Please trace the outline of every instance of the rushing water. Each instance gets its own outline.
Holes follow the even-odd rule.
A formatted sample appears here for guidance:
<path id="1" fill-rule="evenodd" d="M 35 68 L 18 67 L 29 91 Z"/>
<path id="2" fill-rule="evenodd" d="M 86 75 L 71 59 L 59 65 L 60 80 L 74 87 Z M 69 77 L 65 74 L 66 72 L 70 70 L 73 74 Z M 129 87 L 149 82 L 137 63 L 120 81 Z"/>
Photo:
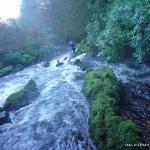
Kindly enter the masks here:
<path id="1" fill-rule="evenodd" d="M 46 68 L 42 67 L 42 63 L 31 66 L 15 74 L 4 77 L 0 79 L 0 106 L 4 106 L 3 105 L 6 99 L 10 94 L 15 92 L 19 90 L 24 87 L 27 82 L 32 78 L 36 81 L 40 94 L 31 104 L 15 112 L 11 112 L 11 117 L 12 123 L 6 124 L 0 127 L 0 150 L 84 150 L 84 149 L 88 150 L 95 149 L 89 136 L 88 125 L 88 116 L 89 110 L 87 101 L 82 92 L 82 86 L 83 82 L 82 78 L 84 73 L 76 66 L 67 63 L 62 66 L 63 67 L 55 68 L 56 60 L 52 60 L 50 67 Z M 59 59 L 62 59 L 66 56 L 64 56 Z"/>
<path id="2" fill-rule="evenodd" d="M 82 68 L 87 68 L 87 69 L 91 68 L 95 68 L 108 67 L 112 68 L 117 78 L 120 82 L 122 86 L 122 96 L 120 102 L 120 114 L 127 119 L 130 119 L 134 121 L 137 125 L 140 131 L 140 135 L 145 143 L 150 143 L 150 67 L 149 65 L 141 64 L 136 64 L 135 62 L 129 61 L 125 63 L 112 64 L 108 64 L 99 60 L 99 59 L 92 58 L 91 56 L 85 55 L 81 60 L 81 64 Z"/>

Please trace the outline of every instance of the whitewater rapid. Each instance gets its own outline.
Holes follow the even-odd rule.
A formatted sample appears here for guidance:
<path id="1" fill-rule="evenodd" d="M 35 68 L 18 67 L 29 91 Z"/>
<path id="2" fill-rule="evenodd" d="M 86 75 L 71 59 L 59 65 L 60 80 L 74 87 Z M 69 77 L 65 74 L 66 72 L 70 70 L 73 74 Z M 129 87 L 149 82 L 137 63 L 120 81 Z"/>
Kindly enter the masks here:
<path id="1" fill-rule="evenodd" d="M 56 59 L 50 62 L 50 67 L 44 68 L 41 63 L 31 66 L 17 73 L 9 75 L 0 79 L 0 106 L 3 106 L 7 97 L 11 94 L 22 89 L 29 80 L 32 79 L 36 81 L 40 94 L 30 105 L 26 106 L 15 112 L 11 112 L 10 114 L 12 122 L 4 125 L 0 127 L 0 150 L 90 150 L 95 149 L 93 145 L 89 135 L 88 124 L 88 120 L 89 108 L 88 103 L 84 95 L 83 96 L 82 88 L 84 72 L 80 70 L 80 68 L 67 62 L 68 60 L 66 60 L 64 65 L 60 67 L 55 67 Z M 57 59 L 63 60 L 67 55 L 64 55 Z"/>

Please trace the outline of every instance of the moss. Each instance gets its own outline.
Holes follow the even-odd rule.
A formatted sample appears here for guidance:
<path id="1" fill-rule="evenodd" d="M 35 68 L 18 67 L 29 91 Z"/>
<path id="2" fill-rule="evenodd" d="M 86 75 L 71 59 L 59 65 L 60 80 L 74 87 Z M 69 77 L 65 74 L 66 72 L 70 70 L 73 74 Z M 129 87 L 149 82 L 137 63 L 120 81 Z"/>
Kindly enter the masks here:
<path id="1" fill-rule="evenodd" d="M 91 136 L 94 142 L 97 147 L 97 149 L 108 150 L 116 150 L 129 149 L 129 147 L 125 147 L 125 144 L 132 144 L 136 143 L 136 144 L 141 142 L 138 136 L 138 132 L 136 127 L 135 124 L 131 121 L 125 120 L 124 121 L 122 117 L 118 115 L 118 110 L 120 98 L 120 88 L 117 80 L 114 73 L 113 73 L 112 69 L 108 68 L 100 68 L 102 69 L 97 69 L 86 73 L 84 85 L 83 89 L 85 94 L 89 99 L 91 104 L 89 121 L 90 131 Z M 134 149 L 133 146 L 132 149 Z"/>
<path id="2" fill-rule="evenodd" d="M 107 93 L 104 95 L 111 95 L 115 98 L 118 98 L 119 97 L 118 93 L 119 87 L 118 89 L 118 84 L 116 80 L 115 75 L 112 70 L 113 69 L 107 68 L 102 68 L 100 69 L 95 70 L 91 71 L 90 71 L 86 74 L 85 79 L 84 91 L 86 95 L 90 98 L 96 98 L 97 94 L 99 94 L 99 91 L 101 91 L 101 93 Z"/>
<path id="3" fill-rule="evenodd" d="M 0 74 L 1 76 L 9 74 L 13 69 L 13 66 L 8 66 L 6 67 L 5 67 L 1 69 L 0 70 Z"/>
<path id="4" fill-rule="evenodd" d="M 38 94 L 38 90 L 36 86 L 36 83 L 32 80 L 30 80 L 23 89 L 17 92 L 10 95 L 6 100 L 4 107 L 7 110 L 16 110 L 27 105 L 31 103 L 31 100 L 35 98 Z"/>

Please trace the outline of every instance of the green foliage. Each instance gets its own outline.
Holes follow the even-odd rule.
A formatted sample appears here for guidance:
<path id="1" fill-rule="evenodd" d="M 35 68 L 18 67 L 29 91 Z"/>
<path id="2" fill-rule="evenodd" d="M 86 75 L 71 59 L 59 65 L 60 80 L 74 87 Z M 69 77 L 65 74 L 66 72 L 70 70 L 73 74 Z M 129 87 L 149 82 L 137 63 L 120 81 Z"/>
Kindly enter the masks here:
<path id="1" fill-rule="evenodd" d="M 112 70 L 113 69 L 107 68 L 103 68 L 101 69 L 88 72 L 85 78 L 85 82 L 84 91 L 85 93 L 89 98 L 97 96 L 96 94 L 98 94 L 98 91 L 101 90 L 107 93 L 107 94 L 116 93 L 117 93 L 116 95 L 118 95 L 118 89 L 119 90 L 117 85 L 115 76 Z"/>
<path id="2" fill-rule="evenodd" d="M 116 61 L 121 60 L 126 56 L 127 56 L 129 52 L 126 52 L 128 48 L 126 44 L 127 40 L 127 35 L 126 37 L 127 32 L 123 32 L 119 30 L 121 29 L 114 29 L 109 28 L 108 30 L 104 32 L 98 37 L 97 44 L 96 46 L 98 47 L 99 55 L 100 56 L 104 57 L 107 61 Z"/>
<path id="3" fill-rule="evenodd" d="M 8 23 L 2 22 L 0 22 L 0 34 L 1 32 L 0 37 L 0 50 L 5 51 L 4 53 L 5 53 L 10 50 L 14 52 L 15 51 L 20 50 L 21 47 L 23 42 L 24 42 L 25 35 L 18 24 L 19 23 L 15 20 L 11 19 L 6 22 Z"/>
<path id="4" fill-rule="evenodd" d="M 142 61 L 144 57 L 145 58 L 149 58 L 150 56 L 150 24 L 149 19 L 150 21 L 150 2 L 145 0 L 146 1 L 139 0 L 141 1 L 136 2 L 135 14 L 134 14 L 132 22 L 134 27 L 131 33 L 132 34 L 131 41 L 131 45 L 136 49 L 135 54 L 134 54 L 138 61 Z"/>
<path id="5" fill-rule="evenodd" d="M 112 61 L 116 61 L 131 57 L 135 57 L 138 62 L 142 61 L 150 56 L 150 34 L 149 32 L 150 28 L 150 24 L 149 22 L 150 18 L 149 11 L 150 2 L 146 0 L 135 0 L 131 1 L 131 0 L 122 1 L 118 0 L 102 1 L 97 1 L 99 0 L 93 1 L 95 2 L 89 0 L 89 8 L 91 11 L 91 20 L 89 24 L 87 26 L 87 42 L 90 46 L 98 48 L 97 49 L 97 54 L 107 59 L 105 60 Z"/>
<path id="6" fill-rule="evenodd" d="M 42 49 L 41 43 L 34 33 L 29 32 L 23 28 L 14 20 L 10 20 L 6 23 L 0 23 L 0 34 L 1 32 L 0 39 L 0 63 L 1 75 L 6 75 L 9 73 L 17 71 L 21 69 L 23 69 L 23 67 L 27 66 L 35 62 L 41 58 L 44 58 L 45 50 Z M 10 68 L 6 66 L 11 66 L 14 68 Z"/>
<path id="7" fill-rule="evenodd" d="M 13 70 L 13 66 L 7 66 L 1 69 L 0 70 L 0 76 L 3 76 L 8 74 Z"/>
<path id="8" fill-rule="evenodd" d="M 87 22 L 88 16 L 88 12 L 86 6 L 86 1 L 84 0 L 77 1 L 75 0 L 54 0 L 56 1 L 51 1 L 51 6 L 50 4 L 48 8 L 49 14 L 48 12 L 49 16 L 51 14 L 53 15 L 48 17 L 50 17 L 50 25 L 56 34 L 64 38 L 72 38 L 81 39 L 85 34 L 85 27 Z M 56 9 L 57 8 L 59 9 Z"/>
<path id="9" fill-rule="evenodd" d="M 85 94 L 91 101 L 90 100 L 91 105 L 90 118 L 89 116 L 90 133 L 93 140 L 98 149 L 107 150 L 120 150 L 122 149 L 127 150 L 131 148 L 124 145 L 128 143 L 133 144 L 137 144 L 141 142 L 137 134 L 137 129 L 135 125 L 132 121 L 124 120 L 119 116 L 118 115 L 118 110 L 120 97 L 119 94 L 120 89 L 116 78 L 111 68 L 102 68 L 91 71 L 88 72 L 85 77 L 84 87 L 83 89 Z"/>
<path id="10" fill-rule="evenodd" d="M 50 27 L 53 32 L 58 36 L 65 39 L 72 38 L 79 39 L 85 35 L 85 28 L 88 18 L 88 10 L 86 6 L 86 1 L 84 0 L 77 1 L 75 0 L 54 0 L 56 1 L 50 0 L 43 0 L 39 1 L 35 0 L 29 1 L 31 0 L 23 0 L 22 3 L 22 20 L 27 28 L 30 30 L 31 26 L 32 26 L 34 31 L 35 29 L 37 32 L 40 28 L 41 31 L 41 28 Z M 39 18 L 41 19 L 36 19 Z"/>
<path id="11" fill-rule="evenodd" d="M 84 40 L 81 41 L 81 42 L 77 44 L 77 48 L 76 49 L 78 54 L 85 53 L 85 52 L 89 52 L 89 46 L 88 46 L 86 41 Z"/>
<path id="12" fill-rule="evenodd" d="M 99 22 L 98 21 L 94 21 L 94 22 L 89 23 L 86 28 L 88 35 L 87 33 L 87 38 L 86 38 L 87 40 L 87 44 L 91 47 L 96 46 L 96 42 L 99 35 L 99 30 L 100 32 L 99 26 Z"/>
<path id="13" fill-rule="evenodd" d="M 34 58 L 34 57 L 28 54 L 24 54 L 19 52 L 11 53 L 12 52 L 8 53 L 5 57 L 5 62 L 6 64 L 10 64 L 14 65 L 21 64 L 25 66 L 31 64 L 33 62 Z"/>
<path id="14" fill-rule="evenodd" d="M 37 58 L 38 58 L 40 46 L 39 44 L 40 44 L 38 40 L 30 36 L 28 37 L 27 37 L 24 44 L 23 49 L 25 52 L 26 53 L 31 56 Z"/>
<path id="15" fill-rule="evenodd" d="M 0 71 L 2 76 L 5 75 L 7 75 L 9 73 L 18 71 L 24 68 L 24 67 L 34 63 L 38 61 L 49 57 L 50 53 L 49 52 L 50 50 L 42 45 L 40 41 L 36 36 L 34 32 L 34 34 L 25 30 L 15 23 L 9 22 L 9 24 L 1 23 L 0 24 L 0 33 L 1 31 L 0 40 Z M 14 68 L 7 68 L 7 66 L 11 66 Z M 8 35 L 9 35 L 9 37 L 5 36 Z"/>
<path id="16" fill-rule="evenodd" d="M 36 86 L 36 83 L 32 80 L 30 80 L 25 87 L 21 90 L 9 96 L 6 100 L 4 107 L 7 110 L 15 110 L 25 106 L 29 104 L 30 102 L 31 104 L 31 100 L 33 100 L 38 94 L 38 90 Z"/>

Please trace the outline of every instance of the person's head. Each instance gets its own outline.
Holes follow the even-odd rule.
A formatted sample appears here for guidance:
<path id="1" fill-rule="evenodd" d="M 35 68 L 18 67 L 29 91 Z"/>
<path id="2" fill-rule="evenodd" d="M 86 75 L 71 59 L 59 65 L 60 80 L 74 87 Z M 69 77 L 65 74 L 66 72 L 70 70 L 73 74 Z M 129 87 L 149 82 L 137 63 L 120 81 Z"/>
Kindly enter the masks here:
<path id="1" fill-rule="evenodd" d="M 57 60 L 57 63 L 59 63 L 59 60 Z"/>

